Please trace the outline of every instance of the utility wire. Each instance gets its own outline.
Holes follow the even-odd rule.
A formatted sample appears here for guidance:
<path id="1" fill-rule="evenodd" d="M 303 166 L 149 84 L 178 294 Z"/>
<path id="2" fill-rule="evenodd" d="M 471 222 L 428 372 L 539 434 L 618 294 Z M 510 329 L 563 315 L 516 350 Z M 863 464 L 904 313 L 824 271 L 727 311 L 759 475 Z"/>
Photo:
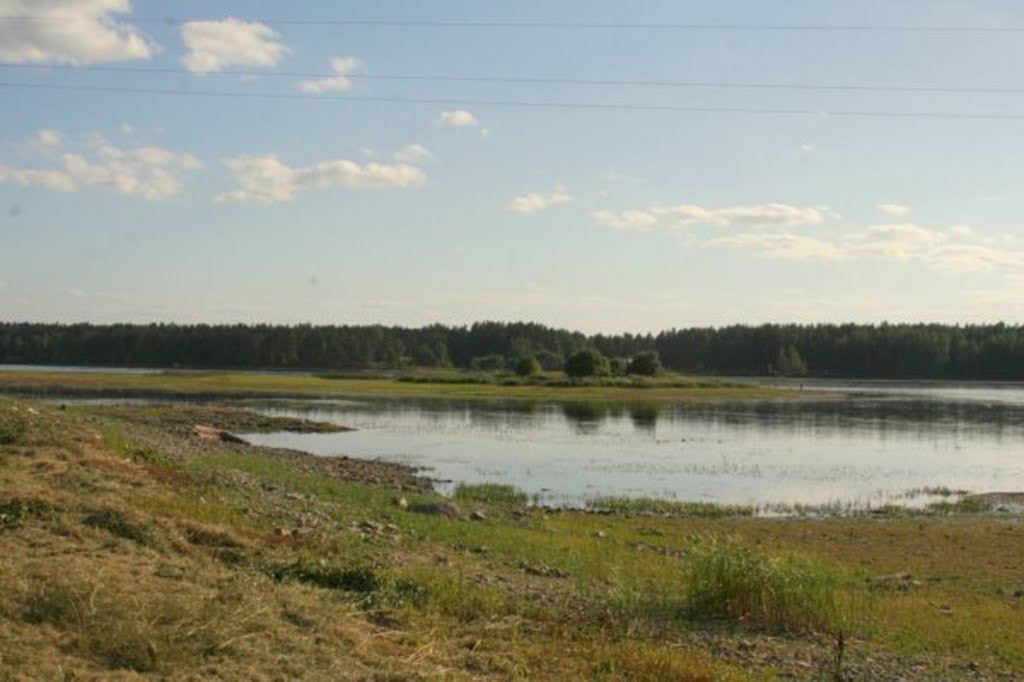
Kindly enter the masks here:
<path id="1" fill-rule="evenodd" d="M 479 19 L 481 20 L 430 20 L 330 18 L 248 17 L 244 20 L 276 25 L 309 26 L 401 27 L 414 28 L 484 28 L 598 30 L 654 30 L 699 31 L 774 32 L 889 32 L 912 33 L 1023 33 L 1024 26 L 976 26 L 887 24 L 750 24 L 728 23 L 652 22 L 606 22 Z M 0 15 L 0 21 L 21 22 L 49 22 L 81 19 L 80 15 L 62 14 L 24 15 Z M 172 16 L 141 16 L 124 18 L 125 23 L 179 25 L 200 19 L 184 19 Z"/>
<path id="2" fill-rule="evenodd" d="M 667 88 L 837 91 L 915 93 L 974 94 L 1024 94 L 1024 86 L 877 85 L 872 84 L 840 83 L 741 82 L 708 80 L 616 79 L 594 79 L 569 77 L 499 76 L 489 75 L 473 76 L 434 74 L 373 74 L 322 72 L 232 70 L 203 75 L 207 77 L 216 76 L 314 78 L 335 78 L 341 76 L 351 80 L 380 81 L 404 81 L 511 84 L 564 85 L 625 87 L 658 87 Z M 0 64 L 0 68 L 71 71 L 181 75 L 191 75 L 190 70 L 184 68 L 89 65 Z"/>
<path id="3" fill-rule="evenodd" d="M 101 86 L 66 84 L 49 84 L 0 81 L 0 88 L 41 90 L 115 93 L 137 95 L 156 95 L 275 100 L 301 100 L 309 102 L 342 102 L 365 103 L 420 104 L 452 106 L 485 106 L 548 109 L 668 112 L 681 113 L 775 115 L 909 119 L 990 120 L 1024 120 L 1024 113 L 916 111 L 824 110 L 800 108 L 772 108 L 707 106 L 537 101 L 502 99 L 443 98 L 370 96 L 322 96 L 306 94 L 201 90 L 187 90 L 168 88 L 144 88 L 121 86 Z"/>

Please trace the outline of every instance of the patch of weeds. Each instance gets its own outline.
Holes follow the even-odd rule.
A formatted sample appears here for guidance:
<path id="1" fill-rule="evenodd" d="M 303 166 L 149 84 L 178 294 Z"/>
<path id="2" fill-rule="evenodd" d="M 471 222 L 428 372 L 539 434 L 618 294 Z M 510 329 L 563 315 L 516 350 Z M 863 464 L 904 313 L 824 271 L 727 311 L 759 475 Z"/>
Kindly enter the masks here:
<path id="1" fill-rule="evenodd" d="M 828 630 L 837 617 L 834 577 L 820 565 L 798 555 L 770 555 L 742 543 L 736 538 L 708 537 L 702 545 L 694 548 L 686 579 L 687 587 L 686 616 L 696 619 L 723 619 L 752 629 L 779 632 L 811 632 Z"/>
<path id="2" fill-rule="evenodd" d="M 265 572 L 276 581 L 292 580 L 323 588 L 365 594 L 376 592 L 382 587 L 382 580 L 373 569 L 368 567 L 340 567 L 327 562 L 300 558 L 292 563 L 266 567 Z"/>
<path id="3" fill-rule="evenodd" d="M 116 536 L 131 540 L 142 545 L 149 545 L 153 540 L 148 530 L 133 522 L 126 513 L 120 510 L 109 508 L 103 508 L 90 513 L 81 520 L 84 525 L 105 530 Z"/>
<path id="4" fill-rule="evenodd" d="M 246 545 L 225 531 L 197 526 L 189 526 L 184 529 L 183 534 L 190 543 L 205 550 L 215 559 L 229 565 L 238 565 L 244 563 L 246 559 Z"/>
<path id="5" fill-rule="evenodd" d="M 757 511 L 753 506 L 720 504 L 705 502 L 693 502 L 651 499 L 640 499 L 616 497 L 593 498 L 587 502 L 587 509 L 609 511 L 616 514 L 652 515 L 681 517 L 710 518 L 751 517 Z"/>
<path id="6" fill-rule="evenodd" d="M 476 504 L 485 504 L 495 506 L 509 507 L 522 506 L 528 502 L 530 496 L 510 485 L 489 483 L 485 484 L 468 484 L 460 483 L 455 489 L 452 496 L 455 501 L 469 505 Z"/>
<path id="7" fill-rule="evenodd" d="M 0 530 L 18 527 L 25 516 L 37 516 L 53 509 L 48 503 L 35 499 L 24 500 L 20 499 L 11 499 L 0 502 Z"/>
<path id="8" fill-rule="evenodd" d="M 27 430 L 27 421 L 17 412 L 12 408 L 0 411 L 0 446 L 7 445 L 15 445 L 22 442 Z"/>

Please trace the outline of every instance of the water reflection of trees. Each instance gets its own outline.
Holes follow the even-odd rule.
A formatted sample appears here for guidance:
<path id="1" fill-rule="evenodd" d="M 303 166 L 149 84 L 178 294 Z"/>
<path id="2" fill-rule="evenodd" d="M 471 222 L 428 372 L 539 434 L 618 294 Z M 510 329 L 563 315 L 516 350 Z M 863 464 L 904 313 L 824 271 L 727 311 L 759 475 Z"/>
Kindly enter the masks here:
<path id="1" fill-rule="evenodd" d="M 718 423 L 733 426 L 748 425 L 763 429 L 788 430 L 869 430 L 928 433 L 938 430 L 983 429 L 999 432 L 1009 429 L 1024 429 L 1024 407 L 1010 404 L 991 404 L 972 402 L 954 402 L 900 398 L 868 398 L 857 397 L 833 400 L 792 401 L 786 400 L 767 401 L 751 404 L 681 405 L 671 411 L 671 419 L 686 422 Z"/>
<path id="2" fill-rule="evenodd" d="M 357 405 L 340 405 L 335 409 L 320 403 L 304 416 L 330 418 L 346 412 L 367 411 L 394 418 L 408 417 L 412 413 L 429 422 L 450 421 L 454 415 L 466 423 L 490 428 L 512 424 L 526 426 L 540 419 L 561 416 L 580 433 L 595 433 L 608 421 L 629 419 L 637 431 L 653 431 L 661 420 L 680 425 L 696 423 L 792 432 L 839 432 L 853 430 L 869 430 L 884 433 L 928 434 L 977 430 L 998 434 L 1013 430 L 1024 431 L 1024 406 L 1011 403 L 993 403 L 912 398 L 904 396 L 868 396 L 859 395 L 830 399 L 794 400 L 771 400 L 758 402 L 657 404 L 651 403 L 619 403 L 576 401 L 557 404 L 535 401 L 512 401 L 379 399 L 365 401 Z"/>

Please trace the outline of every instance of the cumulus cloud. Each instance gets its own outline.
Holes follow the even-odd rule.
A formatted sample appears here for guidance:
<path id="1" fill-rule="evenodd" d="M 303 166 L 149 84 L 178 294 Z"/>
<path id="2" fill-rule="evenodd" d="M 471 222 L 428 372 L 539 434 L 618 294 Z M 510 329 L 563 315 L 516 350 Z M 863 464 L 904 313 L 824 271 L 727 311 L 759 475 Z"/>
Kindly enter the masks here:
<path id="1" fill-rule="evenodd" d="M 257 21 L 247 22 L 230 17 L 224 20 L 184 22 L 181 29 L 181 37 L 188 51 L 182 59 L 184 66 L 193 73 L 201 75 L 220 71 L 237 66 L 275 67 L 290 50 L 281 42 L 278 33 L 263 23 Z"/>
<path id="2" fill-rule="evenodd" d="M 426 179 L 425 173 L 418 167 L 403 163 L 395 164 L 369 163 L 362 165 L 346 159 L 331 160 L 305 167 L 291 167 L 281 161 L 273 154 L 261 156 L 243 156 L 226 159 L 225 163 L 238 186 L 235 190 L 220 195 L 215 199 L 219 203 L 249 203 L 268 204 L 292 201 L 297 192 L 312 189 L 342 188 L 347 189 L 404 188 L 422 185 Z"/>
<path id="3" fill-rule="evenodd" d="M 649 229 L 656 225 L 659 217 L 647 211 L 631 209 L 618 212 L 603 210 L 593 212 L 592 217 L 605 224 L 616 229 L 633 230 L 644 230 Z"/>
<path id="4" fill-rule="evenodd" d="M 420 144 L 410 144 L 395 152 L 394 156 L 395 160 L 405 163 L 414 163 L 432 159 L 432 153 L 424 146 Z"/>
<path id="5" fill-rule="evenodd" d="M 506 202 L 505 206 L 507 210 L 518 213 L 530 214 L 540 212 L 552 206 L 569 204 L 573 202 L 575 198 L 559 188 L 554 192 L 549 194 L 531 193 L 518 196 Z"/>
<path id="6" fill-rule="evenodd" d="M 330 92 L 349 91 L 352 86 L 352 81 L 348 76 L 354 71 L 362 66 L 361 61 L 353 56 L 345 58 L 335 58 L 330 61 L 331 67 L 336 75 L 324 78 L 300 81 L 297 86 L 300 91 L 312 94 L 319 94 Z"/>
<path id="7" fill-rule="evenodd" d="M 149 59 L 158 50 L 157 46 L 134 26 L 117 20 L 114 15 L 130 13 L 132 8 L 128 0 L 3 0 L 0 4 L 0 19 L 0 61 L 11 63 L 53 63 L 79 65 Z"/>
<path id="8" fill-rule="evenodd" d="M 58 156 L 51 156 L 47 161 L 57 163 L 56 167 L 42 168 L 16 168 L 0 163 L 0 183 L 24 186 L 37 186 L 60 192 L 73 192 L 83 187 L 107 188 L 124 195 L 149 200 L 161 200 L 170 198 L 178 194 L 183 176 L 202 167 L 201 160 L 190 154 L 177 153 L 160 147 L 148 146 L 123 149 L 113 145 L 102 135 L 92 134 L 86 148 L 68 150 Z M 45 151 L 61 146 L 65 137 L 57 131 L 43 130 L 36 133 L 36 140 L 46 146 Z"/>
<path id="9" fill-rule="evenodd" d="M 441 124 L 455 127 L 474 127 L 479 125 L 480 121 L 474 114 L 466 110 L 459 109 L 457 110 L 450 110 L 442 112 L 439 119 Z"/>
<path id="10" fill-rule="evenodd" d="M 894 217 L 907 217 L 911 212 L 911 208 L 905 205 L 894 203 L 883 203 L 877 205 L 876 208 L 881 212 Z"/>

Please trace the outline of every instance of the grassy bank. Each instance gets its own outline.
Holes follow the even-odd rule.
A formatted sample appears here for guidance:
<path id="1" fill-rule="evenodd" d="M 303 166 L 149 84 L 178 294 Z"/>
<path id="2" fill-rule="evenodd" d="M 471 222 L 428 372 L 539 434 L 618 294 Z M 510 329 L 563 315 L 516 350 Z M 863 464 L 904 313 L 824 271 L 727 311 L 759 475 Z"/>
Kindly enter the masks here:
<path id="1" fill-rule="evenodd" d="M 321 376 L 217 372 L 171 372 L 142 375 L 66 372 L 0 372 L 0 392 L 42 395 L 55 394 L 149 396 L 272 397 L 323 398 L 361 396 L 379 396 L 466 399 L 500 399 L 647 402 L 752 399 L 793 395 L 792 391 L 739 384 L 690 379 L 673 375 L 659 378 L 610 378 L 572 382 L 559 375 L 549 375 L 531 380 L 467 372 L 426 373 L 387 377 L 345 376 L 341 375 Z"/>
<path id="2" fill-rule="evenodd" d="M 525 508 L 523 494 L 502 486 L 464 486 L 442 499 L 405 467 L 352 460 L 332 461 L 198 437 L 187 427 L 194 414 L 67 409 L 0 398 L 0 679 L 178 677 L 349 679 L 457 679 L 764 680 L 782 676 L 800 679 L 1014 679 L 1024 667 L 1024 528 L 1019 519 L 970 516 L 784 520 L 702 513 L 689 517 L 638 516 L 624 502 L 609 516 Z M 214 428 L 227 428 L 248 418 L 222 411 L 198 415 Z"/>

